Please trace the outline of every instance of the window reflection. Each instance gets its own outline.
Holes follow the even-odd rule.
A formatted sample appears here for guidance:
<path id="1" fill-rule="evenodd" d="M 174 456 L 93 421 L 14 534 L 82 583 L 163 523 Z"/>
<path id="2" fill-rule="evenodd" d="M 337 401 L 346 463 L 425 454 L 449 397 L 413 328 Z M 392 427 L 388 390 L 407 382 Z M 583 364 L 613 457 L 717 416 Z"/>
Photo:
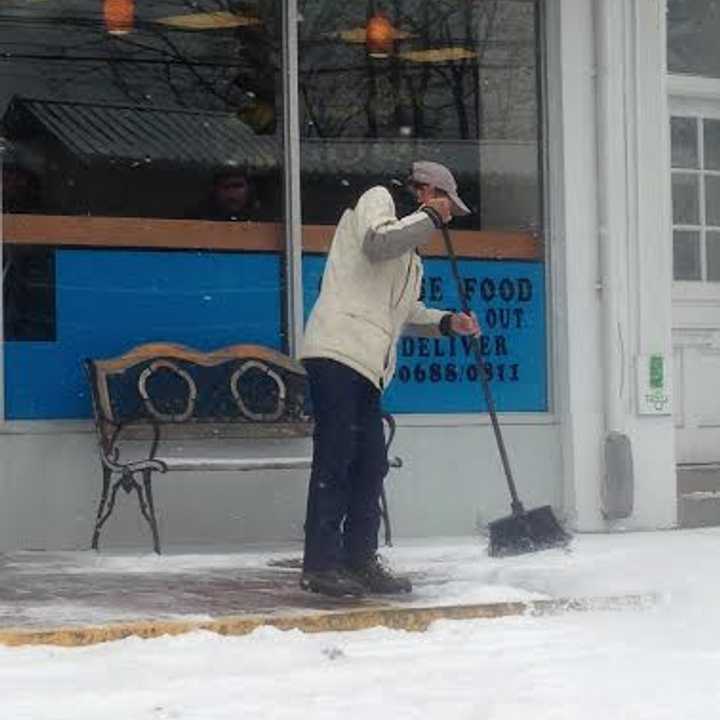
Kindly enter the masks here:
<path id="1" fill-rule="evenodd" d="M 65 0 L 61 3 L 24 0 L 4 0 L 0 8 L 0 129 L 2 136 L 3 259 L 5 406 L 7 418 L 88 417 L 91 407 L 81 367 L 82 358 L 117 355 L 142 342 L 162 339 L 207 350 L 246 341 L 283 349 L 283 151 L 279 125 L 282 112 L 280 0 Z"/>
<path id="2" fill-rule="evenodd" d="M 700 244 L 700 233 L 693 231 L 681 231 L 675 230 L 673 236 L 673 257 L 674 279 L 680 281 L 697 281 L 702 279 Z"/>
<path id="3" fill-rule="evenodd" d="M 4 146 L 5 337 L 6 407 L 9 417 L 84 417 L 90 410 L 79 368 L 83 356 L 124 352 L 136 342 L 157 338 L 208 348 L 243 341 L 283 348 L 283 193 L 281 0 L 66 0 L 61 3 L 4 0 L 0 9 L 0 120 Z M 460 255 L 524 282 L 536 271 L 534 323 L 515 330 L 532 332 L 532 358 L 544 354 L 542 202 L 538 2 L 534 0 L 458 0 L 449 4 L 425 0 L 299 0 L 299 71 L 303 248 L 322 256 L 341 212 L 373 183 L 390 184 L 403 205 L 402 185 L 413 160 L 436 160 L 451 167 L 474 214 L 454 221 Z M 508 408 L 544 408 L 545 376 L 539 365 Z M 16 381 L 21 372 L 35 366 L 51 369 L 33 374 L 47 384 L 43 391 Z M 530 404 L 525 395 L 530 386 L 538 395 Z"/>
<path id="4" fill-rule="evenodd" d="M 19 211 L 61 214 L 180 218 L 203 200 L 222 165 L 242 166 L 258 175 L 257 190 L 270 194 L 264 206 L 279 219 L 280 211 L 278 184 L 281 156 L 276 137 L 280 88 L 277 80 L 280 40 L 276 33 L 275 2 L 256 2 L 232 12 L 218 3 L 189 3 L 179 0 L 142 3 L 74 0 L 60 4 L 16 2 L 5 2 L 0 13 L 0 46 L 6 59 L 0 68 L 0 115 L 5 138 L 34 159 L 33 173 L 44 192 L 43 202 L 25 203 Z M 115 20 L 124 30 L 110 32 Z M 5 212 L 17 211 L 6 201 Z M 131 8 L 129 20 L 122 14 Z"/>
<path id="5" fill-rule="evenodd" d="M 304 0 L 300 5 L 302 12 L 299 90 L 302 102 L 303 174 L 311 182 L 303 197 L 306 222 L 334 223 L 343 207 L 375 181 L 403 180 L 413 159 L 432 159 L 449 165 L 456 172 L 463 197 L 469 197 L 476 213 L 455 224 L 471 228 L 514 228 L 540 225 L 538 119 L 537 6 L 533 1 L 486 0 L 439 3 L 423 0 L 407 3 L 378 3 L 361 0 L 339 4 L 325 0 Z"/>
<path id="6" fill-rule="evenodd" d="M 671 162 L 673 168 L 698 168 L 699 164 L 697 118 L 691 117 L 671 117 Z"/>
<path id="7" fill-rule="evenodd" d="M 483 351 L 488 376 L 492 379 L 502 411 L 545 410 L 547 406 L 544 259 L 542 233 L 540 111 L 541 106 L 539 4 L 531 0 L 390 0 L 383 2 L 372 0 L 298 0 L 301 12 L 299 74 L 302 194 L 305 249 L 303 264 L 307 312 L 315 301 L 333 228 L 345 209 L 355 205 L 365 189 L 380 183 L 392 193 L 398 217 L 417 209 L 417 199 L 403 190 L 413 160 L 432 160 L 449 167 L 458 182 L 460 195 L 474 212 L 454 219 L 450 226 L 455 252 L 463 259 L 462 273 L 475 310 L 487 333 L 495 336 Z M 480 400 L 461 385 L 463 349 L 441 339 L 431 345 L 408 335 L 400 341 L 397 376 L 383 400 L 391 412 L 460 412 L 477 410 Z M 418 250 L 424 259 L 424 301 L 439 309 L 459 306 L 440 233 Z"/>
<path id="8" fill-rule="evenodd" d="M 720 7 L 717 0 L 667 0 L 667 30 L 668 70 L 672 73 L 697 75 L 713 77 L 720 77 L 720 48 L 718 48 L 717 38 L 720 31 Z"/>

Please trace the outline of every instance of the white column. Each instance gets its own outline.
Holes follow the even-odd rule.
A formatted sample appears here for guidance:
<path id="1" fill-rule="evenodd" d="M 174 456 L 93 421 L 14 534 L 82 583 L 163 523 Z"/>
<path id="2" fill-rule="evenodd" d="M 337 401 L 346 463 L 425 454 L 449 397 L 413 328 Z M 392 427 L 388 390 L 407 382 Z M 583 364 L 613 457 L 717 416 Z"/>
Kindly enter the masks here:
<path id="1" fill-rule="evenodd" d="M 666 0 L 633 0 L 632 5 L 632 102 L 628 124 L 628 145 L 633 151 L 631 185 L 636 212 L 629 250 L 630 282 L 629 290 L 634 359 L 636 366 L 651 354 L 662 354 L 665 359 L 665 376 L 668 384 L 672 377 L 672 254 L 669 119 L 666 79 Z M 637 373 L 630 378 L 634 385 L 633 411 L 629 431 L 633 442 L 635 469 L 635 511 L 627 526 L 641 528 L 674 526 L 677 520 L 677 501 L 675 455 L 675 433 L 671 405 L 667 409 L 667 414 L 654 416 L 639 414 Z"/>
<path id="2" fill-rule="evenodd" d="M 555 288 L 556 406 L 562 425 L 566 513 L 574 529 L 589 531 L 673 526 L 676 516 L 673 416 L 639 414 L 637 369 L 649 354 L 660 354 L 666 359 L 665 376 L 669 381 L 671 365 L 671 270 L 668 121 L 665 85 L 665 8 L 662 0 L 550 0 L 548 7 L 548 70 L 552 267 Z M 631 442 L 634 470 L 634 509 L 631 517 L 611 524 L 602 515 L 601 491 L 605 474 L 604 443 L 609 431 L 625 433 Z"/>
<path id="3" fill-rule="evenodd" d="M 603 402 L 603 370 L 601 362 L 601 307 L 598 289 L 599 275 L 595 84 L 592 0 L 549 0 L 547 5 L 548 111 L 549 147 L 550 253 L 553 293 L 553 344 L 555 348 L 555 408 L 561 423 L 565 497 L 564 512 L 571 526 L 578 530 L 599 530 L 605 527 L 599 508 L 602 457 L 601 448 L 604 431 Z"/>

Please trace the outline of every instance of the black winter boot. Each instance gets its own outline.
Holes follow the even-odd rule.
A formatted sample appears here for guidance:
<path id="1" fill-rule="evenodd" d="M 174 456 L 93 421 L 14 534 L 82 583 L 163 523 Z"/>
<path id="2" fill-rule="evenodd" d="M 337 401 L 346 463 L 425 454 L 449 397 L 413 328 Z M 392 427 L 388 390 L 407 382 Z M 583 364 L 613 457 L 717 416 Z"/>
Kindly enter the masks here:
<path id="1" fill-rule="evenodd" d="M 367 594 L 366 588 L 354 575 L 343 569 L 333 569 L 320 571 L 304 571 L 301 576 L 300 583 L 301 588 L 308 591 L 334 597 L 340 597 L 347 596 L 360 597 Z"/>
<path id="2" fill-rule="evenodd" d="M 382 563 L 381 559 L 377 555 L 359 564 L 351 564 L 350 570 L 354 578 L 363 585 L 367 592 L 378 594 L 394 594 L 411 593 L 413 584 L 407 576 L 393 574 L 390 569 Z"/>

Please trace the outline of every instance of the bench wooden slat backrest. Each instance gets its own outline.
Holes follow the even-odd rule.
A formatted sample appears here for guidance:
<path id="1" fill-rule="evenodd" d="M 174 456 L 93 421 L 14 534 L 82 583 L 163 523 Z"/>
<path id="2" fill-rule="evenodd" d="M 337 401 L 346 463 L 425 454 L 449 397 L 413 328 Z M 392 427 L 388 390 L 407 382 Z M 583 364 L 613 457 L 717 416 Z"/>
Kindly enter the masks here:
<path id="1" fill-rule="evenodd" d="M 299 363 L 279 352 L 259 345 L 235 345 L 207 353 L 181 345 L 159 342 L 141 345 L 116 358 L 86 360 L 85 365 L 90 381 L 96 423 L 104 445 L 112 444 L 119 429 L 163 428 L 163 436 L 194 436 L 222 434 L 243 437 L 304 436 L 312 432 L 306 374 Z"/>

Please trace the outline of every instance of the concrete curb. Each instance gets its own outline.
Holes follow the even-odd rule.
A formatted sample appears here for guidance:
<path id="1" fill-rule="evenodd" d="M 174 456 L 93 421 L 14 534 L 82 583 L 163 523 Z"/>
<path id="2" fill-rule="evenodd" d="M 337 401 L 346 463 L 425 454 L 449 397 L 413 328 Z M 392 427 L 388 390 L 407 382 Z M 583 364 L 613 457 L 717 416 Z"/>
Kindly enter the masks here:
<path id="1" fill-rule="evenodd" d="M 306 614 L 229 616 L 211 620 L 152 620 L 102 625 L 41 629 L 12 629 L 0 630 L 0 646 L 50 645 L 70 647 L 83 646 L 118 640 L 133 636 L 147 639 L 198 631 L 208 631 L 223 635 L 246 635 L 260 627 L 268 626 L 283 630 L 295 629 L 308 633 L 355 631 L 375 627 L 384 627 L 414 632 L 424 632 L 433 622 L 443 619 L 453 620 L 490 619 L 521 615 L 538 616 L 572 611 L 577 612 L 640 609 L 654 604 L 657 599 L 655 595 L 628 595 L 608 597 L 559 599 L 522 602 L 507 602 L 429 607 L 353 609 Z"/>

